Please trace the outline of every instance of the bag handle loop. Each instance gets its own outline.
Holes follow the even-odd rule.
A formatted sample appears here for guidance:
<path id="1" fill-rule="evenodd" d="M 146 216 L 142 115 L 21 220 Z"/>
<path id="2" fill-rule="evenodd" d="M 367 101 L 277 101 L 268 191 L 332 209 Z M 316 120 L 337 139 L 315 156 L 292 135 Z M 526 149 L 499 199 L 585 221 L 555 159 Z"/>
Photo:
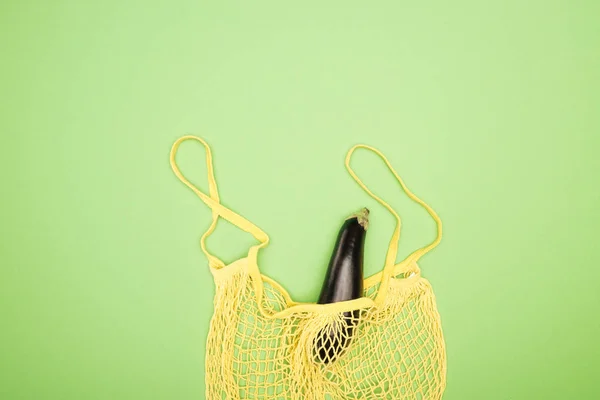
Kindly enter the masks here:
<path id="1" fill-rule="evenodd" d="M 434 248 L 440 243 L 442 236 L 442 223 L 438 215 L 429 205 L 412 193 L 386 157 L 377 148 L 362 144 L 354 145 L 348 152 L 345 161 L 345 165 L 348 171 L 353 178 L 364 191 L 388 210 L 393 215 L 396 220 L 396 225 L 392 235 L 386 256 L 376 300 L 376 303 L 381 304 L 387 293 L 388 285 L 391 277 L 395 274 L 397 253 L 402 223 L 401 219 L 397 212 L 386 202 L 381 198 L 370 190 L 358 176 L 350 165 L 351 159 L 355 151 L 360 148 L 368 150 L 376 154 L 379 158 L 383 160 L 387 167 L 392 173 L 401 187 L 408 197 L 423 207 L 429 214 L 435 222 L 437 227 L 437 235 L 435 240 L 431 243 L 413 252 L 403 261 L 398 264 L 404 264 L 409 265 L 416 262 L 425 254 Z"/>
<path id="2" fill-rule="evenodd" d="M 214 268 L 221 268 L 225 265 L 224 262 L 212 254 L 207 250 L 205 242 L 207 238 L 215 229 L 219 217 L 221 217 L 243 230 L 253 235 L 255 239 L 259 241 L 260 245 L 252 246 L 257 250 L 267 245 L 269 241 L 268 235 L 255 225 L 246 219 L 220 203 L 217 185 L 214 175 L 212 152 L 207 142 L 200 138 L 192 135 L 187 135 L 176 140 L 172 147 L 170 154 L 170 163 L 175 175 L 199 197 L 212 211 L 212 223 L 202 236 L 200 242 L 202 249 L 209 261 L 209 265 Z M 202 144 L 206 152 L 206 160 L 209 189 L 209 195 L 203 192 L 193 184 L 182 174 L 176 161 L 176 156 L 180 145 L 186 140 L 194 140 Z"/>

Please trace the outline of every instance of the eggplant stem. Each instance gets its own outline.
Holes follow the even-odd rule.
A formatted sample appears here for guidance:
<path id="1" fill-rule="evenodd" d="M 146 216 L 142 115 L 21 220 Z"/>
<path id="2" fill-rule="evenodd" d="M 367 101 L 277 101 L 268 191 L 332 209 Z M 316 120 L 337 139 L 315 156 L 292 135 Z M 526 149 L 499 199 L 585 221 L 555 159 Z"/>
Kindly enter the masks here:
<path id="1" fill-rule="evenodd" d="M 365 231 L 368 229 L 369 221 L 368 217 L 370 212 L 366 207 L 363 207 L 362 209 L 355 213 L 349 216 L 347 219 L 355 218 L 357 219 L 359 224 L 363 227 Z"/>

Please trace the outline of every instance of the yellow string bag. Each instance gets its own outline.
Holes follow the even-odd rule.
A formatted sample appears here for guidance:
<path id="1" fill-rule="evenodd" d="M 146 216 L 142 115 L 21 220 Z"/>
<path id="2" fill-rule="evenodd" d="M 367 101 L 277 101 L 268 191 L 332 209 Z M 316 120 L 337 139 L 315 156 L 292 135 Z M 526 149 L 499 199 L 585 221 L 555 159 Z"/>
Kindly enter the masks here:
<path id="1" fill-rule="evenodd" d="M 421 276 L 417 261 L 440 242 L 442 233 L 441 221 L 432 209 L 410 191 L 382 153 L 369 146 L 357 145 L 347 153 L 346 166 L 351 175 L 368 194 L 390 211 L 397 221 L 390 243 L 383 270 L 364 280 L 364 296 L 358 299 L 330 304 L 296 303 L 277 282 L 260 273 L 257 263 L 257 252 L 268 244 L 269 238 L 261 229 L 220 203 L 217 187 L 214 177 L 211 151 L 205 140 L 192 136 L 184 136 L 176 141 L 171 152 L 171 165 L 178 178 L 195 192 L 212 210 L 212 223 L 201 239 L 201 247 L 207 257 L 215 283 L 214 311 L 209 330 L 206 353 L 206 399 L 310 399 L 406 399 L 435 400 L 441 398 L 446 385 L 446 355 L 439 315 L 430 283 Z M 396 263 L 401 221 L 397 213 L 385 202 L 366 187 L 350 166 L 351 156 L 357 148 L 367 149 L 381 157 L 408 196 L 425 208 L 437 224 L 437 238 L 429 245 L 414 252 L 401 262 Z M 215 228 L 219 216 L 254 236 L 259 244 L 250 248 L 247 256 L 228 265 L 207 251 L 205 241 Z M 175 161 L 176 152 L 182 142 L 189 139 L 198 141 L 205 147 L 208 173 L 209 195 L 203 193 L 182 175 Z M 329 341 L 318 340 L 328 329 L 345 336 L 343 312 L 353 317 L 352 341 L 342 337 Z M 335 359 L 325 362 L 319 358 L 317 346 L 338 346 L 324 349 L 327 354 L 336 354 Z"/>

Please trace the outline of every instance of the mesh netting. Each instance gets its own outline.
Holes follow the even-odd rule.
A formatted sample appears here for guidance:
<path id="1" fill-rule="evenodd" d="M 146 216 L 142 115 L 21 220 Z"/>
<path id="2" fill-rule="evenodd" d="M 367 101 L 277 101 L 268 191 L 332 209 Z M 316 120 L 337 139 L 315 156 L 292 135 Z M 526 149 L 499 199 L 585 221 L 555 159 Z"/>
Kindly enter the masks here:
<path id="1" fill-rule="evenodd" d="M 410 399 L 435 400 L 441 398 L 445 386 L 446 370 L 445 352 L 439 317 L 430 283 L 418 275 L 404 279 L 393 279 L 384 302 L 378 306 L 344 313 L 322 311 L 293 313 L 281 318 L 268 318 L 263 312 L 274 313 L 284 310 L 289 304 L 283 291 L 267 280 L 262 282 L 262 313 L 258 305 L 253 279 L 262 279 L 248 273 L 247 268 L 239 268 L 235 273 L 216 278 L 215 313 L 211 322 L 207 345 L 206 370 L 207 399 Z M 374 299 L 377 294 L 379 283 L 365 288 L 365 295 Z"/>

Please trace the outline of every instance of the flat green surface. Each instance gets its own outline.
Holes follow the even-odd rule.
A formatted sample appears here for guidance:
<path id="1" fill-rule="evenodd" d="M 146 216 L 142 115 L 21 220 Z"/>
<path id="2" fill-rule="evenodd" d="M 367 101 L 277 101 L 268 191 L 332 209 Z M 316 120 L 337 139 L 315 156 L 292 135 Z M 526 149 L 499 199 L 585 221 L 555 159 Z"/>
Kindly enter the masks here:
<path id="1" fill-rule="evenodd" d="M 342 167 L 348 147 L 361 141 L 383 149 L 411 187 L 438 211 L 446 226 L 442 246 L 422 260 L 422 269 L 436 291 L 448 349 L 448 386 L 444 400 L 597 399 L 600 350 L 600 255 L 597 244 L 600 221 L 600 7 L 597 1 L 465 1 L 307 2 L 91 1 L 3 1 L 0 5 L 0 167 L 2 203 L 0 210 L 0 400 L 102 400 L 201 399 L 204 395 L 203 362 L 213 291 L 211 276 L 196 241 L 211 219 L 208 209 L 170 173 L 168 151 L 175 138 L 188 132 L 202 135 L 212 144 L 223 202 L 259 225 L 272 236 L 272 244 L 260 257 L 263 272 L 283 283 L 296 300 L 315 301 L 336 231 L 343 217 L 363 205 L 373 209 L 365 266 L 369 274 L 379 270 L 394 223 L 388 214 L 360 191 Z M 420 208 L 409 202 L 373 155 L 358 152 L 355 165 L 366 181 L 404 216 L 402 254 L 433 239 L 433 225 Z M 252 240 L 224 222 L 208 245 L 229 262 L 241 256 Z M 203 151 L 192 143 L 182 149 L 181 162 L 185 172 L 206 189 Z"/>

